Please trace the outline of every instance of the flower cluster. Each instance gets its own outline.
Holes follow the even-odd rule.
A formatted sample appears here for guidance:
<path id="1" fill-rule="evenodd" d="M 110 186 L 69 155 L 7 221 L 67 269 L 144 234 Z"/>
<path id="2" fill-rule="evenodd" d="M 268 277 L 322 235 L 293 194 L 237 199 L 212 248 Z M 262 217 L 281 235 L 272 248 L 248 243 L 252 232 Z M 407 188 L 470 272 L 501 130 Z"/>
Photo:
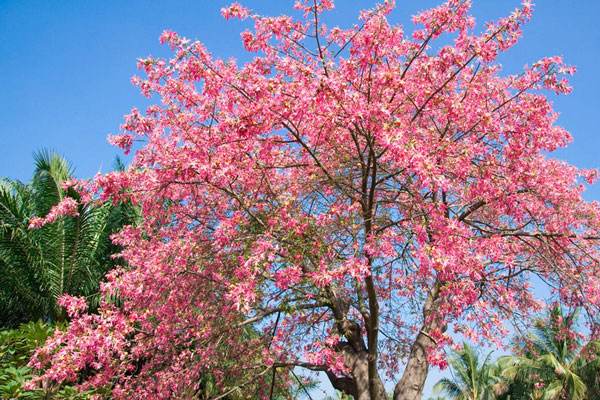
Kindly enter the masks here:
<path id="1" fill-rule="evenodd" d="M 41 227 L 47 224 L 54 222 L 62 217 L 69 216 L 73 217 L 79 215 L 78 209 L 79 205 L 77 201 L 70 197 L 64 197 L 59 203 L 52 207 L 49 213 L 44 217 L 34 217 L 30 219 L 29 226 L 30 229 L 36 229 Z"/>

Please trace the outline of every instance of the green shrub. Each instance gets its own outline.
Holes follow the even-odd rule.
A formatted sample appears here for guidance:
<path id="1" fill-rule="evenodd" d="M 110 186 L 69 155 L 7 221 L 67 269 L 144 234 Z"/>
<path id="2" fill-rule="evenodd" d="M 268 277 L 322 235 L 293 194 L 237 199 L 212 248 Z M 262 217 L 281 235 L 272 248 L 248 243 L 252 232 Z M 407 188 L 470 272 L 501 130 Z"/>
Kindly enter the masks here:
<path id="1" fill-rule="evenodd" d="M 54 388 L 50 391 L 39 390 L 26 390 L 22 387 L 32 376 L 32 370 L 27 365 L 31 356 L 37 347 L 41 346 L 57 327 L 40 322 L 30 322 L 22 325 L 15 329 L 0 330 L 0 399 L 61 399 L 80 400 L 87 399 L 91 393 L 79 393 L 73 386 L 65 386 L 58 388 Z M 57 328 L 63 329 L 64 325 Z"/>

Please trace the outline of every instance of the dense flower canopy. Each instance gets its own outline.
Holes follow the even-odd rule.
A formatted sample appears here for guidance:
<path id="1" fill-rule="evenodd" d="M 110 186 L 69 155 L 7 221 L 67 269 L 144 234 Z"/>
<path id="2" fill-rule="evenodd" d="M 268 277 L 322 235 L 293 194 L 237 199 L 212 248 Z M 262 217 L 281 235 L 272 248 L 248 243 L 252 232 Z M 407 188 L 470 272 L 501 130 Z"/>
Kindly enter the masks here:
<path id="1" fill-rule="evenodd" d="M 128 264 L 109 275 L 102 290 L 107 295 L 98 315 L 84 313 L 77 299 L 62 299 L 73 316 L 68 332 L 58 333 L 31 362 L 43 371 L 36 383 L 48 385 L 67 380 L 94 386 L 112 385 L 114 398 L 182 398 L 197 390 L 202 374 L 263 377 L 275 370 L 299 366 L 326 373 L 335 387 L 360 399 L 383 399 L 383 374 L 397 381 L 395 399 L 418 399 L 429 365 L 445 366 L 444 349 L 457 338 L 499 343 L 506 333 L 508 320 L 518 324 L 543 307 L 532 286 L 547 286 L 551 297 L 567 306 L 583 306 L 592 335 L 597 333 L 600 280 L 598 249 L 600 206 L 583 200 L 584 181 L 593 182 L 596 172 L 580 170 L 547 155 L 572 140 L 568 132 L 555 124 L 557 116 L 544 92 L 569 93 L 566 77 L 575 71 L 556 56 L 536 61 L 520 74 L 503 76 L 495 58 L 518 42 L 522 25 L 531 17 L 532 7 L 527 1 L 507 17 L 491 23 L 479 34 L 469 13 L 470 1 L 452 0 L 414 16 L 415 29 L 409 33 L 387 21 L 395 5 L 390 0 L 360 14 L 357 26 L 327 28 L 320 20 L 333 3 L 297 1 L 297 17 L 261 17 L 237 3 L 221 11 L 226 19 L 252 19 L 255 29 L 241 33 L 245 48 L 256 55 L 245 65 L 213 58 L 204 46 L 167 30 L 160 39 L 175 52 L 171 60 L 149 58 L 138 61 L 146 77 L 133 79 L 144 95 L 158 101 L 144 112 L 134 109 L 111 142 L 128 152 L 139 141 L 130 169 L 95 177 L 96 192 L 104 199 L 131 201 L 142 209 L 143 221 L 139 226 L 126 228 L 115 237 Z M 247 328 L 261 334 L 247 336 Z"/>

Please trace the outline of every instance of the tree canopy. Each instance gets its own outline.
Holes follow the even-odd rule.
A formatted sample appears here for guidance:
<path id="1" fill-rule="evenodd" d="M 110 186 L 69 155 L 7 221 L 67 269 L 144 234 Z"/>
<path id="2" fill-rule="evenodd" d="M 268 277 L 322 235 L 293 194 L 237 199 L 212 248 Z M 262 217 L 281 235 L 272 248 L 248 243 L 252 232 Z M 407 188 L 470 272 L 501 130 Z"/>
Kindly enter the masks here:
<path id="1" fill-rule="evenodd" d="M 123 304 L 101 303 L 98 315 L 88 314 L 80 298 L 63 299 L 73 321 L 66 332 L 58 332 L 32 360 L 41 374 L 33 383 L 81 381 L 84 387 L 111 385 L 113 398 L 173 398 L 197 389 L 202 375 L 209 371 L 224 393 L 244 389 L 250 379 L 234 380 L 236 387 L 228 387 L 224 376 L 265 377 L 292 366 L 325 372 L 335 389 L 359 399 L 385 399 L 385 377 L 395 381 L 394 400 L 419 399 L 430 366 L 446 366 L 444 350 L 457 336 L 498 343 L 506 333 L 505 321 L 524 322 L 543 307 L 532 288 L 534 283 L 548 287 L 549 296 L 567 305 L 581 307 L 591 335 L 597 335 L 600 298 L 600 266 L 598 262 L 600 207 L 583 199 L 584 182 L 594 182 L 596 171 L 584 171 L 550 157 L 551 152 L 570 143 L 571 135 L 556 124 L 557 115 L 545 93 L 569 93 L 566 77 L 575 71 L 558 57 L 543 58 L 516 75 L 503 75 L 496 58 L 516 43 L 533 10 L 528 0 L 508 16 L 492 22 L 480 33 L 469 13 L 470 1 L 451 0 L 415 16 L 412 33 L 387 21 L 395 5 L 389 0 L 361 13 L 357 24 L 351 28 L 326 27 L 321 18 L 333 5 L 332 1 L 297 1 L 295 16 L 264 17 L 236 3 L 222 10 L 223 16 L 253 21 L 255 29 L 241 33 L 244 47 L 256 56 L 246 64 L 214 58 L 202 44 L 166 30 L 160 39 L 174 51 L 172 59 L 145 58 L 138 62 L 146 77 L 133 78 L 143 94 L 158 101 L 144 112 L 134 109 L 126 118 L 122 134 L 109 138 L 114 144 L 135 153 L 130 169 L 97 177 L 92 183 L 101 199 L 132 202 L 142 210 L 140 226 L 125 228 L 114 237 L 128 265 L 109 273 L 104 294 L 118 293 Z M 261 334 L 242 341 L 244 329 L 250 326 Z"/>

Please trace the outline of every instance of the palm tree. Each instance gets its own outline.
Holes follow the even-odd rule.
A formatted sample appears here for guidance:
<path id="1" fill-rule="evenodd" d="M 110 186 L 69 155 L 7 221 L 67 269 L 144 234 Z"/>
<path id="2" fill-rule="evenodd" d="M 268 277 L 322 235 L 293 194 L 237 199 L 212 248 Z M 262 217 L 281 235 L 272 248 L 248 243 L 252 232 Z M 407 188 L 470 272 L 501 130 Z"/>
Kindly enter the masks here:
<path id="1" fill-rule="evenodd" d="M 494 399 L 494 385 L 498 382 L 498 378 L 494 375 L 494 366 L 490 362 L 490 352 L 481 362 L 478 354 L 472 347 L 465 343 L 460 351 L 454 353 L 453 357 L 449 361 L 453 375 L 453 379 L 445 378 L 441 379 L 434 387 L 435 392 L 441 392 L 447 395 L 449 399 L 460 400 L 490 400 Z"/>
<path id="2" fill-rule="evenodd" d="M 587 399 L 591 400 L 600 399 L 600 340 L 594 340 L 587 343 L 580 352 L 576 367 L 578 374 L 587 386 Z"/>
<path id="3" fill-rule="evenodd" d="M 583 347 L 573 328 L 577 321 L 577 310 L 565 315 L 561 307 L 556 306 L 549 312 L 548 321 L 542 320 L 536 321 L 534 328 L 530 335 L 521 340 L 521 356 L 506 356 L 498 362 L 504 366 L 504 376 L 511 382 L 507 394 L 513 400 L 525 399 L 544 400 L 577 400 L 596 399 L 598 394 L 598 385 L 597 378 L 600 371 L 600 361 L 591 355 L 600 355 L 600 344 L 592 341 Z"/>
<path id="4" fill-rule="evenodd" d="M 65 159 L 53 153 L 42 151 L 35 154 L 35 170 L 32 181 L 28 184 L 8 179 L 0 179 L 0 326 L 11 327 L 30 320 L 42 319 L 52 321 L 64 319 L 64 314 L 56 303 L 56 299 L 63 293 L 88 297 L 92 307 L 98 300 L 97 294 L 100 279 L 117 262 L 110 256 L 118 251 L 109 239 L 110 235 L 135 219 L 136 210 L 128 205 L 113 206 L 109 203 L 79 204 L 77 216 L 63 217 L 38 229 L 28 229 L 31 218 L 46 216 L 51 209 L 67 196 L 79 201 L 81 196 L 72 188 L 66 188 L 62 185 L 73 176 L 73 170 Z"/>

